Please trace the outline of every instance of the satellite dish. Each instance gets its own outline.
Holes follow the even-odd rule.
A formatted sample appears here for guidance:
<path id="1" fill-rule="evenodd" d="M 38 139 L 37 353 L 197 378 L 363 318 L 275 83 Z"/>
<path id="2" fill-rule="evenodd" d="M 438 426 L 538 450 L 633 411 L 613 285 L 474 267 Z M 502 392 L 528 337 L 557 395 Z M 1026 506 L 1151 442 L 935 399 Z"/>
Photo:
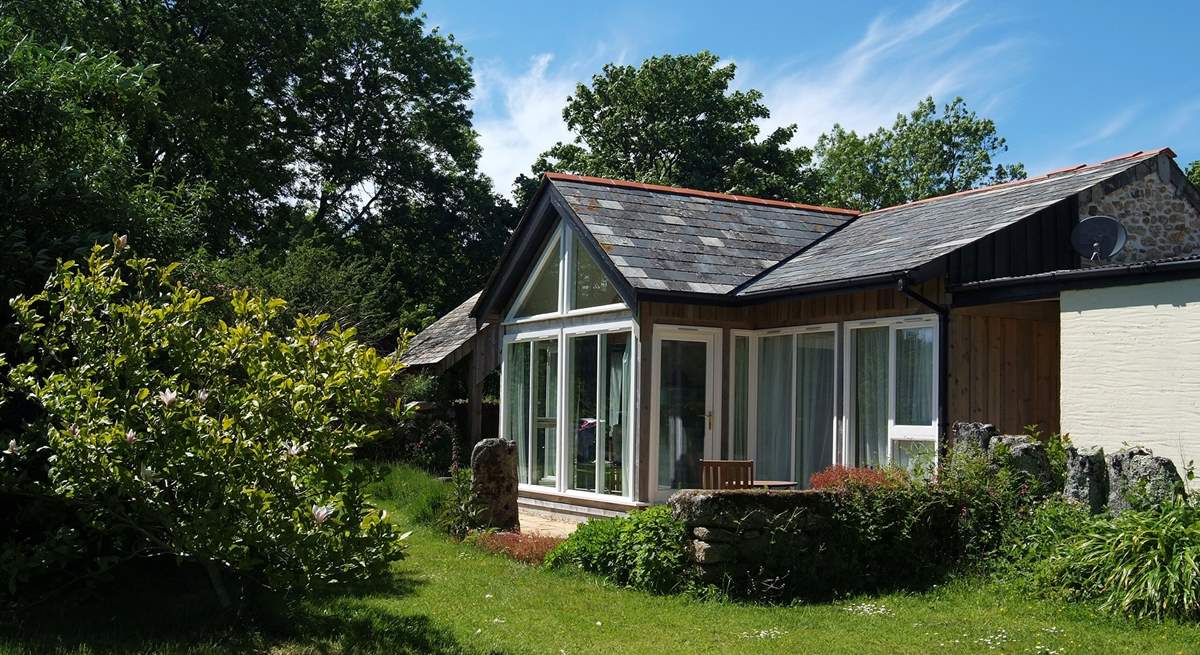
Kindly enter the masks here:
<path id="1" fill-rule="evenodd" d="M 1091 216 L 1080 221 L 1073 230 L 1071 236 L 1072 247 L 1084 259 L 1090 261 L 1100 261 L 1108 259 L 1119 253 L 1126 244 L 1127 236 L 1126 230 L 1120 222 L 1114 218 L 1106 216 Z"/>

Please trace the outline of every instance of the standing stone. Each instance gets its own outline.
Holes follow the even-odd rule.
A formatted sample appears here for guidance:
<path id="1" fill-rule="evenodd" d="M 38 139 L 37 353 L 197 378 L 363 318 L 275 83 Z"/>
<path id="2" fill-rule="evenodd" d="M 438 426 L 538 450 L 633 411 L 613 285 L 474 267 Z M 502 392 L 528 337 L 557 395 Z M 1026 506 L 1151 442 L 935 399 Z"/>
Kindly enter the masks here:
<path id="1" fill-rule="evenodd" d="M 482 518 L 486 527 L 504 530 L 519 530 L 517 502 L 518 481 L 517 476 L 517 456 L 515 442 L 497 438 L 489 438 L 478 441 L 471 454 L 472 488 L 475 497 L 483 507 Z"/>
<path id="2" fill-rule="evenodd" d="M 1101 512 L 1107 503 L 1109 491 L 1108 470 L 1103 449 L 1098 447 L 1077 448 L 1069 445 L 1067 452 L 1065 483 L 1063 494 L 1066 499 L 1087 506 L 1093 514 Z"/>
<path id="3" fill-rule="evenodd" d="M 1115 513 L 1134 507 L 1153 506 L 1185 493 L 1184 484 L 1173 462 L 1167 458 L 1154 456 L 1150 449 L 1143 447 L 1132 447 L 1116 452 L 1108 458 L 1109 496 L 1109 509 Z"/>
<path id="4" fill-rule="evenodd" d="M 1000 434 L 993 424 L 977 422 L 955 422 L 952 428 L 955 449 L 966 448 L 972 448 L 980 453 L 987 452 L 991 445 L 992 440 Z"/>
<path id="5" fill-rule="evenodd" d="M 1043 444 L 1025 435 L 1001 435 L 992 441 L 990 454 L 995 462 L 1027 475 L 1040 486 L 1040 491 L 1050 491 L 1053 486 L 1053 478 L 1048 455 Z"/>

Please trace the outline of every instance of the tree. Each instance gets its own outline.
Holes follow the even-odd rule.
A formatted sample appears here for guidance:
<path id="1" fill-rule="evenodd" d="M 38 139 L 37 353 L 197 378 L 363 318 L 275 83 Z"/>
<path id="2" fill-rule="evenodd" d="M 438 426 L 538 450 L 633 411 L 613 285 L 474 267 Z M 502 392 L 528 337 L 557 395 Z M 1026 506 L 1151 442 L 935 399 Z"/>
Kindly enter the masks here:
<path id="1" fill-rule="evenodd" d="M 1192 161 L 1187 170 L 1187 175 L 1192 184 L 1200 188 L 1200 160 Z"/>
<path id="2" fill-rule="evenodd" d="M 1021 163 L 1006 164 L 994 163 L 996 157 L 1007 150 L 1006 140 L 998 135 L 993 120 L 978 117 L 960 97 L 944 107 L 940 115 L 932 98 L 926 98 L 908 115 L 899 114 L 891 128 L 882 127 L 870 134 L 861 136 L 838 125 L 818 139 L 814 152 L 818 163 L 819 203 L 870 210 L 1026 177 Z"/>
<path id="3" fill-rule="evenodd" d="M 66 46 L 46 47 L 22 32 L 9 19 L 0 19 L 0 162 L 0 273 L 0 327 L 8 322 L 8 299 L 19 293 L 39 289 L 58 259 L 84 255 L 96 240 L 106 241 L 114 234 L 130 234 L 130 244 L 146 255 L 166 258 L 179 257 L 191 247 L 199 232 L 200 206 L 206 194 L 203 185 L 187 178 L 168 183 L 156 166 L 140 167 L 133 143 L 145 125 L 157 121 L 160 95 L 153 67 L 126 66 L 112 53 L 91 53 Z M 8 348 L 7 340 L 0 336 L 0 353 Z"/>
<path id="4" fill-rule="evenodd" d="M 376 437 L 379 416 L 406 411 L 388 392 L 403 365 L 354 341 L 354 334 L 321 317 L 297 317 L 289 329 L 274 330 L 285 301 L 240 291 L 219 302 L 172 279 L 173 266 L 158 267 L 150 259 L 114 257 L 126 244 L 118 238 L 110 249 L 97 245 L 82 266 L 64 261 L 41 293 L 12 300 L 27 355 L 7 371 L 8 384 L 42 410 L 0 455 L 0 498 L 10 494 L 43 521 L 55 517 L 40 539 L 27 539 L 26 525 L 9 519 L 0 546 L 1 600 L 29 601 L 58 586 L 47 582 L 57 568 L 101 572 L 122 561 L 157 555 L 206 567 L 223 604 L 229 601 L 223 582 L 230 575 L 281 590 L 301 590 L 317 585 L 378 575 L 403 554 L 402 536 L 365 497 L 366 472 L 350 463 L 355 449 Z M 89 552 L 91 561 L 72 562 Z"/>
<path id="5" fill-rule="evenodd" d="M 563 117 L 575 137 L 571 143 L 557 143 L 533 162 L 533 177 L 521 175 L 515 182 L 517 197 L 526 202 L 536 188 L 538 173 L 552 171 L 607 177 L 780 199 L 800 199 L 808 195 L 812 181 L 806 169 L 812 155 L 808 149 L 788 147 L 797 126 L 780 127 L 760 140 L 759 122 L 771 116 L 758 90 L 729 91 L 737 69 L 733 63 L 721 65 L 717 55 L 704 51 L 689 55 L 651 57 L 637 67 L 609 64 L 587 84 L 579 84 L 563 110 Z"/>
<path id="6" fill-rule="evenodd" d="M 473 85 L 469 60 L 459 44 L 427 27 L 410 0 L 265 0 L 254 3 L 213 0 L 166 2 L 159 0 L 14 0 L 5 6 L 18 25 L 45 43 L 66 43 L 82 51 L 116 52 L 125 66 L 154 66 L 161 93 L 154 119 L 140 122 L 127 140 L 142 172 L 153 170 L 169 184 L 203 179 L 210 188 L 198 240 L 216 258 L 259 248 L 267 259 L 282 257 L 294 247 L 293 235 L 313 227 L 341 241 L 340 246 L 372 260 L 406 291 L 404 296 L 391 295 L 392 306 L 375 308 L 398 312 L 418 299 L 442 310 L 481 284 L 489 263 L 498 253 L 517 216 L 477 170 L 479 148 L 467 105 Z"/>

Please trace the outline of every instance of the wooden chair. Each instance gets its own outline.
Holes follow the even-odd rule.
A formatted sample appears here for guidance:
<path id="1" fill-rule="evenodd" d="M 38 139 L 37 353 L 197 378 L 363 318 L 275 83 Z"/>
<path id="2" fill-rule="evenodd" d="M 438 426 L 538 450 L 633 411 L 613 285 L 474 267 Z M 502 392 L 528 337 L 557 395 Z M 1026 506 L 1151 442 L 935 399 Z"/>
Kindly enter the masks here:
<path id="1" fill-rule="evenodd" d="M 750 460 L 705 460 L 701 459 L 701 488 L 706 489 L 740 489 L 752 487 L 754 478 L 754 462 Z"/>

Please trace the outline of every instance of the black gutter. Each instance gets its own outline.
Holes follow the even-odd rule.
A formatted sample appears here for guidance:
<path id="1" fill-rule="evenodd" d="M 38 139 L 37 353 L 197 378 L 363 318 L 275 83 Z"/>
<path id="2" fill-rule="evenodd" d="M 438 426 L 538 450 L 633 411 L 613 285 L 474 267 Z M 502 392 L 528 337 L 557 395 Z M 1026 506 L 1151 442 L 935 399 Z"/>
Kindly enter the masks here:
<path id="1" fill-rule="evenodd" d="M 939 328 L 938 337 L 938 405 L 939 429 L 945 434 L 949 434 L 948 415 L 949 323 L 949 309 L 929 299 L 911 288 L 912 280 L 906 275 L 897 280 L 897 290 L 901 293 L 932 310 L 938 317 Z M 946 440 L 939 435 L 938 441 L 939 447 L 939 460 L 946 455 Z"/>
<path id="2" fill-rule="evenodd" d="M 963 284 L 952 288 L 955 306 L 962 306 L 1054 298 L 1062 291 L 1098 288 L 1109 286 L 1144 284 L 1200 277 L 1200 257 L 1167 261 L 1132 263 L 1127 265 L 1057 271 L 1019 277 L 1001 278 Z"/>

